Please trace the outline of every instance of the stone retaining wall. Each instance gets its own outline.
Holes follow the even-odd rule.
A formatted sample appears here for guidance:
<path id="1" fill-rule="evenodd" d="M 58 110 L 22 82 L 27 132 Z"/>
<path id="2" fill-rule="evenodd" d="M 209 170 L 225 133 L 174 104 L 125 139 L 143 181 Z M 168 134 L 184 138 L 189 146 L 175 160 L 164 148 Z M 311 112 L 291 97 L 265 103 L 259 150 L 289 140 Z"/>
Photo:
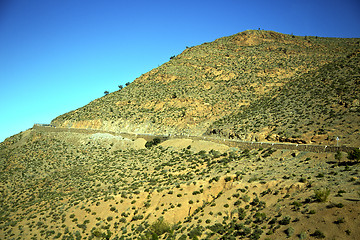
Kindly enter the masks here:
<path id="1" fill-rule="evenodd" d="M 335 152 L 339 151 L 346 152 L 350 152 L 355 149 L 355 147 L 341 146 L 333 146 L 317 145 L 303 144 L 281 143 L 257 142 L 245 142 L 236 140 L 226 139 L 222 139 L 210 137 L 198 136 L 186 136 L 188 135 L 174 136 L 157 135 L 147 134 L 125 133 L 118 133 L 99 130 L 90 129 L 68 128 L 57 128 L 49 126 L 44 126 L 34 125 L 33 129 L 42 132 L 69 132 L 87 134 L 104 133 L 108 133 L 114 135 L 120 135 L 125 138 L 132 139 L 143 138 L 149 142 L 155 138 L 160 138 L 162 141 L 173 138 L 199 140 L 209 141 L 217 143 L 226 145 L 230 147 L 234 147 L 242 149 L 254 149 L 265 148 L 286 149 L 302 151 L 315 152 Z"/>

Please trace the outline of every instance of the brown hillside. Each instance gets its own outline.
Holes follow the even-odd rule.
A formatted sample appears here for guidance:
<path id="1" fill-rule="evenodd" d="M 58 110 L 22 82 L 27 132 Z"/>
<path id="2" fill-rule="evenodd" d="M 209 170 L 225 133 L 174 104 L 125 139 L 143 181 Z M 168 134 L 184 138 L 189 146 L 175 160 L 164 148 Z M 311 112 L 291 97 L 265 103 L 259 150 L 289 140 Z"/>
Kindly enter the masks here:
<path id="1" fill-rule="evenodd" d="M 358 239 L 360 232 L 360 199 L 359 162 L 347 161 L 346 154 L 301 152 L 294 150 L 261 149 L 247 150 L 235 148 L 230 149 L 218 144 L 182 139 L 171 139 L 151 148 L 145 148 L 140 139 L 135 141 L 105 133 L 95 133 L 55 131 L 44 131 L 34 128 L 18 134 L 0 144 L 0 239 L 171 239 L 176 240 L 197 239 L 316 239 L 322 235 L 325 239 Z"/>
<path id="2" fill-rule="evenodd" d="M 215 239 L 360 239 L 360 137 L 359 133 L 360 111 L 360 62 L 359 39 L 346 39 L 292 36 L 269 31 L 246 31 L 241 33 L 189 48 L 163 65 L 135 79 L 129 86 L 100 98 L 83 107 L 60 116 L 51 122 L 58 127 L 37 126 L 8 138 L 0 144 L 0 239 L 115 239 L 165 239 L 170 240 Z M 199 136 L 154 136 L 150 134 L 190 134 Z M 274 144 L 278 141 L 314 145 Z M 339 137 L 340 148 L 335 147 L 336 137 Z M 249 140 L 253 142 L 235 141 L 231 139 Z"/>
<path id="3" fill-rule="evenodd" d="M 240 110 L 262 98 L 267 94 L 277 90 L 281 91 L 283 85 L 301 79 L 304 74 L 316 72 L 320 67 L 332 62 L 340 57 L 345 57 L 359 48 L 358 39 L 346 39 L 311 37 L 302 37 L 283 34 L 270 31 L 246 31 L 235 35 L 218 39 L 213 42 L 188 48 L 168 62 L 134 80 L 129 86 L 98 99 L 79 109 L 57 117 L 52 123 L 57 126 L 79 128 L 90 128 L 108 130 L 119 132 L 129 132 L 163 134 L 186 134 L 201 135 L 205 133 L 213 123 Z M 250 140 L 255 133 L 261 131 L 272 131 L 255 127 L 245 140 Z"/>

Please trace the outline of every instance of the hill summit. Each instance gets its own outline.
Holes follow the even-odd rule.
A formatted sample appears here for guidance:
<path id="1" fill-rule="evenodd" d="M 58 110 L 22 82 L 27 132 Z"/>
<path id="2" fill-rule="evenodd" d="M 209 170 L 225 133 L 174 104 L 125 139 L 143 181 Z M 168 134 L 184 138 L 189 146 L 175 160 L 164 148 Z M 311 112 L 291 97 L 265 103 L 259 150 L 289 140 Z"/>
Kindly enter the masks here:
<path id="1" fill-rule="evenodd" d="M 88 128 L 122 132 L 165 134 L 217 135 L 224 137 L 256 141 L 283 141 L 305 143 L 335 143 L 335 138 L 340 137 L 343 144 L 358 145 L 360 138 L 355 126 L 359 123 L 359 39 L 349 39 L 293 36 L 270 31 L 251 30 L 218 39 L 212 42 L 188 48 L 168 62 L 142 75 L 126 87 L 96 100 L 83 107 L 53 119 L 52 124 L 59 127 Z"/>

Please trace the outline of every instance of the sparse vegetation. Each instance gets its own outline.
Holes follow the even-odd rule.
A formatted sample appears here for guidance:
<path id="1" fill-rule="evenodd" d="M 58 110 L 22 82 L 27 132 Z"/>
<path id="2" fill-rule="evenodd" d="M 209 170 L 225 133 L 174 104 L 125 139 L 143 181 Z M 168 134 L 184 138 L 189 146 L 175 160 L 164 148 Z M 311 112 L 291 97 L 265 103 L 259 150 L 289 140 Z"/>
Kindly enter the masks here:
<path id="1" fill-rule="evenodd" d="M 247 31 L 214 42 L 190 48 L 163 65 L 143 75 L 125 87 L 76 110 L 58 117 L 52 122 L 57 128 L 33 128 L 9 138 L 0 144 L 0 239 L 241 239 L 275 239 L 294 238 L 305 239 L 309 237 L 332 239 L 358 236 L 360 220 L 346 215 L 358 213 L 354 203 L 359 199 L 359 175 L 358 152 L 345 146 L 357 146 L 359 114 L 358 95 L 359 56 L 357 40 L 349 39 L 306 38 L 281 34 L 269 31 Z M 243 145 L 224 146 L 224 138 L 247 140 Z M 294 143 L 287 149 L 279 149 L 280 145 L 265 145 L 265 141 Z M 321 144 L 319 152 L 306 145 L 306 152 L 299 148 L 310 141 Z M 113 130 L 117 133 L 78 129 L 73 127 Z M 335 237 L 325 227 L 340 227 Z M 151 134 L 117 134 L 126 130 Z M 336 137 L 341 134 L 341 147 L 335 147 Z M 321 217 L 326 224 L 313 225 Z"/>

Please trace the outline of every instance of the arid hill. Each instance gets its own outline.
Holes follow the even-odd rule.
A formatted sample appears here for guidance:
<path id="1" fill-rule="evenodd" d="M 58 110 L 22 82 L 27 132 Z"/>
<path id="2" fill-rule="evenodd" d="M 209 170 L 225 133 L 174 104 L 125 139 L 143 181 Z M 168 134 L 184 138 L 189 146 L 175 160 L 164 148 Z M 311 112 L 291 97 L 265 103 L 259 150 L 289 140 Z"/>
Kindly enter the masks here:
<path id="1" fill-rule="evenodd" d="M 98 99 L 79 109 L 57 117 L 52 123 L 57 126 L 79 128 L 90 128 L 124 132 L 163 134 L 188 134 L 197 135 L 210 134 L 246 140 L 271 141 L 280 141 L 334 144 L 336 137 L 340 137 L 342 144 L 359 145 L 359 134 L 354 127 L 360 122 L 359 113 L 359 39 L 348 39 L 293 36 L 269 31 L 256 31 L 247 31 L 231 36 L 218 39 L 213 42 L 188 48 L 168 62 L 134 80 L 129 86 Z"/>
<path id="2" fill-rule="evenodd" d="M 145 240 L 240 239 L 263 240 L 274 239 L 358 239 L 360 235 L 360 186 L 359 113 L 359 39 L 343 39 L 293 36 L 267 31 L 247 31 L 189 48 L 163 65 L 143 75 L 124 88 L 96 100 L 83 107 L 60 116 L 51 122 L 56 126 L 37 126 L 8 138 L 0 144 L 0 239 L 89 239 L 141 239 Z M 258 143 L 237 141 L 231 139 L 258 141 Z M 342 147 L 326 146 L 337 144 L 337 136 Z M 325 144 L 321 146 L 305 145 L 301 143 Z M 274 144 L 277 142 L 291 142 L 295 144 Z M 166 134 L 161 138 L 155 134 Z"/>

